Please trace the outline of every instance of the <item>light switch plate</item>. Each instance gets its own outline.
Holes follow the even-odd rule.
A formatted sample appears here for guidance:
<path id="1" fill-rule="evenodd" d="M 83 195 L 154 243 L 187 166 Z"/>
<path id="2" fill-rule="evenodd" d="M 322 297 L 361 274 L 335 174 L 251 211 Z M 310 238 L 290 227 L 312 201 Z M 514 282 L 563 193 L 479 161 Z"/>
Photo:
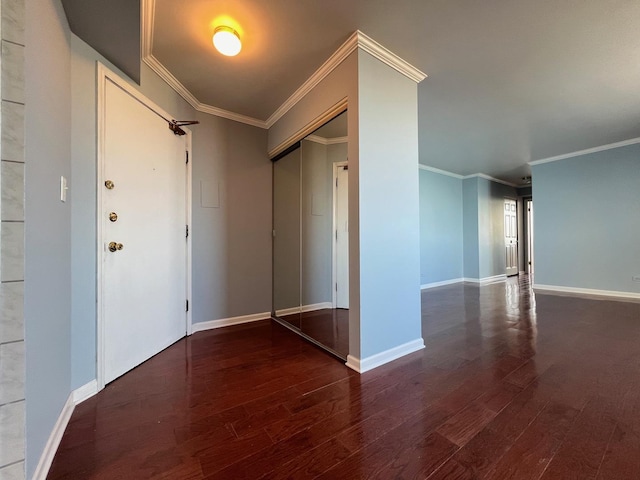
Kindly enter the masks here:
<path id="1" fill-rule="evenodd" d="M 68 186 L 67 184 L 67 180 L 65 176 L 61 176 L 60 179 L 60 199 L 62 202 L 66 202 Z"/>

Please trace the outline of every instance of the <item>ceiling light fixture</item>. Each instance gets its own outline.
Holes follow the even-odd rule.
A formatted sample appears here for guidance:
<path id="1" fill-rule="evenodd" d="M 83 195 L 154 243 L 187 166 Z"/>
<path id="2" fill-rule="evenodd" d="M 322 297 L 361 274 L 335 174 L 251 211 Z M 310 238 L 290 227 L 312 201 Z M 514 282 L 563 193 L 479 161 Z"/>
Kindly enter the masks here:
<path id="1" fill-rule="evenodd" d="M 213 36 L 213 43 L 216 49 L 222 54 L 228 56 L 236 56 L 241 50 L 242 46 L 239 35 L 236 30 L 227 26 L 219 26 L 215 28 Z"/>

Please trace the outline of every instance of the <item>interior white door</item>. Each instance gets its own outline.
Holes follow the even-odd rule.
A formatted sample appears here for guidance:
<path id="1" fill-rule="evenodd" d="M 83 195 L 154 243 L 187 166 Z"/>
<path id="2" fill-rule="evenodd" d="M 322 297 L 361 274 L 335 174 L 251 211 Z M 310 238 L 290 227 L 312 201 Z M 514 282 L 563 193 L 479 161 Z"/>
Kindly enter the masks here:
<path id="1" fill-rule="evenodd" d="M 102 224 L 102 308 L 104 363 L 104 383 L 110 382 L 184 336 L 186 332 L 187 247 L 186 238 L 186 137 L 174 135 L 164 120 L 148 107 L 108 80 L 105 95 L 103 178 L 100 213 Z M 109 251 L 110 242 L 123 245 L 121 250 Z M 106 181 L 113 182 L 113 188 L 107 188 Z"/>
<path id="2" fill-rule="evenodd" d="M 518 256 L 517 223 L 517 216 L 516 201 L 511 199 L 505 199 L 504 204 L 504 211 L 505 249 L 506 253 L 505 258 L 506 269 L 505 272 L 507 276 L 518 274 Z"/>
<path id="3" fill-rule="evenodd" d="M 349 308 L 349 266 L 348 235 L 348 167 L 345 163 L 337 167 L 335 189 L 335 219 L 334 223 L 335 227 L 335 274 L 336 308 Z"/>

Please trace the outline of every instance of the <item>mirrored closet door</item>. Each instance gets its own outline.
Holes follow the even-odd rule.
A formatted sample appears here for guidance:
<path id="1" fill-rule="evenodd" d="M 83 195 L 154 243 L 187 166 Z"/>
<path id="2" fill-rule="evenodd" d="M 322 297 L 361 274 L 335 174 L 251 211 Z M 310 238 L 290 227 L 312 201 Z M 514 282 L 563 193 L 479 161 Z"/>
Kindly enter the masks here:
<path id="1" fill-rule="evenodd" d="M 346 359 L 348 348 L 349 269 L 348 264 L 348 190 L 347 121 L 346 111 L 301 141 L 298 148 L 274 162 L 273 169 L 274 244 L 273 251 L 273 313 L 276 320 L 341 358 Z"/>

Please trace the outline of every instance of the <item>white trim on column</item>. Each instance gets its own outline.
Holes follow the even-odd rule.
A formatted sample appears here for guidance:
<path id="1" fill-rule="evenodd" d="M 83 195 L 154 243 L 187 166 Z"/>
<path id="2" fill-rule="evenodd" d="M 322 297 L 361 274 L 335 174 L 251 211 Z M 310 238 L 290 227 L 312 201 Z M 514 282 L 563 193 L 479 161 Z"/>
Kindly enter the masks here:
<path id="1" fill-rule="evenodd" d="M 473 278 L 465 277 L 462 281 L 472 283 L 484 285 L 506 281 L 507 277 L 506 274 L 501 274 L 489 277 L 484 277 L 479 279 L 477 278 Z"/>
<path id="2" fill-rule="evenodd" d="M 466 280 L 463 278 L 454 278 L 456 279 L 444 280 L 446 281 L 433 282 L 426 284 L 421 285 L 421 290 L 424 290 L 443 286 L 455 284 L 464 282 Z"/>
<path id="3" fill-rule="evenodd" d="M 261 313 L 232 317 L 196 323 L 192 324 L 191 334 L 203 331 L 241 324 L 255 322 L 255 321 L 266 320 L 270 318 L 272 312 L 265 312 Z"/>
<path id="4" fill-rule="evenodd" d="M 563 294 L 578 296 L 595 297 L 601 297 L 632 300 L 640 299 L 640 293 L 634 292 L 614 291 L 572 287 L 538 284 L 534 284 L 533 288 L 536 293 Z"/>
<path id="5" fill-rule="evenodd" d="M 97 394 L 98 390 L 97 380 L 94 379 L 86 384 L 78 388 L 72 392 L 72 398 L 74 405 L 77 405 Z"/>
<path id="6" fill-rule="evenodd" d="M 481 178 L 497 183 L 516 188 L 520 187 L 520 185 L 519 185 L 499 179 L 482 173 L 474 173 L 476 174 L 467 175 L 461 178 L 465 179 L 476 178 Z"/>
<path id="7" fill-rule="evenodd" d="M 424 342 L 422 338 L 419 338 L 414 340 L 371 356 L 363 359 L 360 359 L 351 355 L 347 356 L 346 366 L 354 370 L 359 373 L 364 373 L 375 368 L 409 354 L 425 348 Z"/>

